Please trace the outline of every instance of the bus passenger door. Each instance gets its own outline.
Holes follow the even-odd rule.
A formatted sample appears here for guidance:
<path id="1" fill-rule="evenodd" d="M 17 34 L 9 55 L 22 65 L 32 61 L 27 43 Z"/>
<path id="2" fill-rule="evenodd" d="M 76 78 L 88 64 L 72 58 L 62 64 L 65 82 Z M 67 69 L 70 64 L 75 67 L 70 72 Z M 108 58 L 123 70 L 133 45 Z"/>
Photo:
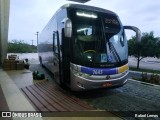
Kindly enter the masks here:
<path id="1" fill-rule="evenodd" d="M 54 53 L 53 51 L 54 57 L 53 58 L 54 72 L 54 77 L 56 81 L 58 84 L 63 84 L 61 83 L 62 81 L 62 71 L 61 73 L 62 69 L 61 71 L 62 67 L 61 68 L 62 64 L 61 66 L 61 61 L 60 46 L 59 35 L 58 31 L 54 31 L 53 36 L 53 47 L 54 45 L 53 49 Z"/>
<path id="2" fill-rule="evenodd" d="M 62 78 L 63 76 L 63 81 L 66 85 L 70 85 L 70 38 L 66 38 L 64 34 L 64 27 L 62 30 L 62 54 L 63 52 L 62 57 L 62 76 L 63 74 Z"/>

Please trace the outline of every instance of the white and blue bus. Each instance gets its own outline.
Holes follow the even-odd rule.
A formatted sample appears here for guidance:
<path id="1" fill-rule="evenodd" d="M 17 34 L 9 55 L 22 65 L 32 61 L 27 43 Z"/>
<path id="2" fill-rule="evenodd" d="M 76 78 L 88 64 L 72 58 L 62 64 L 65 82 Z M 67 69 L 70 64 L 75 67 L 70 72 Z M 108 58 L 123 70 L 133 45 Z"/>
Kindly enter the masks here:
<path id="1" fill-rule="evenodd" d="M 93 89 L 102 88 L 117 87 L 122 86 L 126 83 L 127 79 L 128 72 L 128 50 L 127 41 L 125 33 L 125 29 L 129 29 L 135 31 L 136 33 L 137 42 L 140 41 L 141 34 L 139 29 L 135 27 L 131 26 L 123 26 L 117 14 L 111 11 L 91 6 L 76 4 L 66 4 L 59 9 L 54 15 L 49 22 L 42 31 L 39 37 L 38 44 L 38 52 L 40 64 L 45 67 L 54 74 L 55 79 L 58 84 L 64 84 L 70 87 L 74 91 L 92 90 Z"/>

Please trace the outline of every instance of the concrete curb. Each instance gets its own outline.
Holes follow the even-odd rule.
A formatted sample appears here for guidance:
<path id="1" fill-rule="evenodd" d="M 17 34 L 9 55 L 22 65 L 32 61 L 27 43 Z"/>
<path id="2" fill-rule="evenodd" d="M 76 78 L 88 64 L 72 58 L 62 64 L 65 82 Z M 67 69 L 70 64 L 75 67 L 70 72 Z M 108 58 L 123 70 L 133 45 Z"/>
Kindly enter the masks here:
<path id="1" fill-rule="evenodd" d="M 154 74 L 152 73 L 146 72 L 142 72 L 129 70 L 129 72 L 136 73 L 140 73 L 138 74 L 145 73 L 146 73 L 150 75 L 150 74 Z M 160 77 L 160 74 L 156 74 L 159 75 Z"/>
<path id="2" fill-rule="evenodd" d="M 136 82 L 147 85 L 151 86 L 158 87 L 160 88 L 160 85 L 157 85 L 149 83 L 136 80 L 132 79 L 127 79 L 134 82 Z"/>

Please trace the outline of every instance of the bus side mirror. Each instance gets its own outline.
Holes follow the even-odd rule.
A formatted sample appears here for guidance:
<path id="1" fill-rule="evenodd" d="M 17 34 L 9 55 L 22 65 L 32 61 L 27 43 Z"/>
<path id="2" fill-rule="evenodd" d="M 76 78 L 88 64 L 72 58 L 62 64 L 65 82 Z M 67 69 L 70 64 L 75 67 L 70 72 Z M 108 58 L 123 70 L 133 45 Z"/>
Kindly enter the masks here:
<path id="1" fill-rule="evenodd" d="M 136 38 L 137 42 L 141 42 L 141 30 L 140 32 L 139 28 L 132 26 L 124 26 L 124 29 L 128 29 L 132 30 L 136 32 Z"/>
<path id="2" fill-rule="evenodd" d="M 65 37 L 66 37 L 70 38 L 72 35 L 72 23 L 70 19 L 68 18 L 67 17 L 64 21 L 64 31 Z"/>

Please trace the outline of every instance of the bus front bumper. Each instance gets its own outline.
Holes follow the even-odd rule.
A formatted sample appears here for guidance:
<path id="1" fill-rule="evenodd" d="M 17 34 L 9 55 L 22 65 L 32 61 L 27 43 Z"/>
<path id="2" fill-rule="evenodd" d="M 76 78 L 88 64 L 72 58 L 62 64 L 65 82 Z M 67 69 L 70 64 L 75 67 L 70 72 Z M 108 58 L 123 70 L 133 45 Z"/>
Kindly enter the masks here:
<path id="1" fill-rule="evenodd" d="M 71 90 L 76 91 L 81 91 L 90 90 L 102 88 L 110 88 L 114 87 L 113 88 L 117 87 L 122 86 L 127 82 L 128 74 L 130 72 L 126 71 L 123 73 L 116 75 L 114 75 L 119 77 L 111 77 L 111 78 L 107 80 L 108 79 L 98 79 L 98 77 L 94 78 L 93 76 L 94 79 L 90 79 L 79 76 L 80 75 L 73 74 L 72 70 L 71 73 L 71 85 L 70 83 Z"/>

